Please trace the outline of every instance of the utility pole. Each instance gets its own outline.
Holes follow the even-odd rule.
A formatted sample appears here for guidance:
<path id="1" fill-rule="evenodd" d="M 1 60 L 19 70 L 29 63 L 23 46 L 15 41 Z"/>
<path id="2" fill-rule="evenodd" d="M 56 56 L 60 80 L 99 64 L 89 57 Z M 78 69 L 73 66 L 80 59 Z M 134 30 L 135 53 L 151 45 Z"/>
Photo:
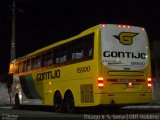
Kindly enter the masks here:
<path id="1" fill-rule="evenodd" d="M 16 43 L 15 45 L 16 39 L 16 4 L 15 0 L 13 0 L 12 7 L 12 32 L 11 45 L 11 53 L 10 57 L 12 57 L 10 59 L 11 61 L 15 59 L 16 57 L 16 48 L 15 50 L 16 46 Z"/>

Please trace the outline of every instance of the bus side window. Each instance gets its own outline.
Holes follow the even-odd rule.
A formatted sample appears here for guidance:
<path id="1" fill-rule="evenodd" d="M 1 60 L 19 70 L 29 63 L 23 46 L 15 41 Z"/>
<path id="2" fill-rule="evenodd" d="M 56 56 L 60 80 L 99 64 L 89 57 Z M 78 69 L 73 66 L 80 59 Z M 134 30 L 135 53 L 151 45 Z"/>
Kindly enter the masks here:
<path id="1" fill-rule="evenodd" d="M 90 48 L 88 53 L 90 53 L 88 55 L 89 57 L 92 56 L 93 52 L 92 48 Z"/>
<path id="2" fill-rule="evenodd" d="M 50 51 L 42 55 L 41 64 L 42 67 L 47 67 L 52 65 L 53 63 L 53 58 L 52 51 Z"/>
<path id="3" fill-rule="evenodd" d="M 62 56 L 60 58 L 60 63 L 62 63 L 66 62 L 66 55 Z"/>
<path id="4" fill-rule="evenodd" d="M 53 64 L 52 53 L 51 51 L 49 52 L 45 55 L 45 66 L 47 67 L 52 65 Z"/>
<path id="5" fill-rule="evenodd" d="M 86 56 L 90 58 L 91 57 L 93 57 L 93 39 L 88 39 L 86 42 L 85 46 L 86 50 Z"/>
<path id="6" fill-rule="evenodd" d="M 65 46 L 61 47 L 60 51 L 61 50 L 59 55 L 60 61 L 60 63 L 65 63 L 67 60 L 67 48 L 68 47 Z"/>
<path id="7" fill-rule="evenodd" d="M 89 34 L 83 37 L 85 38 L 82 40 L 84 40 L 85 52 L 85 58 L 90 59 L 94 58 L 93 57 L 93 52 L 94 48 L 93 50 L 94 44 L 94 33 L 90 33 L 92 34 Z"/>
<path id="8" fill-rule="evenodd" d="M 59 57 L 56 57 L 55 61 L 56 65 L 58 63 L 60 63 L 60 61 Z"/>
<path id="9" fill-rule="evenodd" d="M 53 49 L 53 64 L 57 64 L 60 63 L 59 54 L 59 49 L 55 49 L 54 51 Z"/>
<path id="10" fill-rule="evenodd" d="M 65 46 L 63 46 L 55 50 L 54 51 L 53 57 L 54 59 L 53 58 L 54 64 L 56 64 L 65 63 L 67 60 L 67 47 Z"/>
<path id="11" fill-rule="evenodd" d="M 28 61 L 23 61 L 23 72 L 26 72 L 27 62 Z"/>
<path id="12" fill-rule="evenodd" d="M 84 55 L 84 47 L 82 46 L 84 46 L 82 41 L 77 41 L 72 45 L 71 50 L 71 54 L 72 60 L 75 60 L 82 59 Z"/>
<path id="13" fill-rule="evenodd" d="M 36 69 L 36 58 L 35 57 L 31 59 L 31 68 L 32 70 Z"/>
<path id="14" fill-rule="evenodd" d="M 83 55 L 83 50 L 75 50 L 72 54 L 72 60 L 81 59 L 82 59 Z"/>
<path id="15" fill-rule="evenodd" d="M 26 65 L 26 72 L 30 71 L 30 59 L 28 59 Z"/>
<path id="16" fill-rule="evenodd" d="M 41 67 L 45 67 L 45 54 L 42 54 L 41 59 Z"/>
<path id="17" fill-rule="evenodd" d="M 42 57 L 38 56 L 36 58 L 36 69 L 39 69 L 41 66 L 41 58 Z"/>
<path id="18" fill-rule="evenodd" d="M 89 34 L 80 38 L 79 38 L 71 43 L 71 59 L 74 60 L 82 59 L 86 60 L 84 59 L 89 59 L 93 58 L 93 47 L 94 37 L 94 33 L 90 33 L 92 34 Z"/>

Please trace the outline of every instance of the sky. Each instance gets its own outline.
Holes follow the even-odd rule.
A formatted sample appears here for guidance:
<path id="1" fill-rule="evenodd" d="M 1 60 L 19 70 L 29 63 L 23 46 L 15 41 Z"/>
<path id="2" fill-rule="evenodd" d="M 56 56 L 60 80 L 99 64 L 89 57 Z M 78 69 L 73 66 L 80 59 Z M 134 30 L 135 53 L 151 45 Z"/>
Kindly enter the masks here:
<path id="1" fill-rule="evenodd" d="M 19 57 L 56 42 L 73 36 L 78 34 L 84 30 L 88 28 L 102 23 L 111 24 L 123 24 L 139 26 L 145 27 L 149 37 L 151 43 L 156 40 L 160 40 L 160 9 L 159 4 L 154 1 L 144 0 L 145 1 L 139 0 L 86 0 L 82 1 L 78 0 L 16 0 L 16 56 Z M 1 39 L 0 40 L 1 44 L 0 49 L 0 53 L 1 57 L 0 62 L 0 73 L 5 73 L 8 71 L 8 67 L 10 60 L 10 50 L 11 34 L 12 36 L 11 30 L 12 26 L 11 22 L 12 8 L 12 0 L 0 0 L 0 35 Z"/>

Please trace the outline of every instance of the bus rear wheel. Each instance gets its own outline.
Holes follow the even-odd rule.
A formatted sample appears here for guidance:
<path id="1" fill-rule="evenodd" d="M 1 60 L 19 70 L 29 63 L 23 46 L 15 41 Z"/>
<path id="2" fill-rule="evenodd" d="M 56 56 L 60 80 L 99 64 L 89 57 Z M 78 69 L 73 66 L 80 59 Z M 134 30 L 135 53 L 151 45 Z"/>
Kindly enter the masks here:
<path id="1" fill-rule="evenodd" d="M 58 92 L 56 94 L 55 92 L 54 99 L 54 108 L 55 112 L 62 112 L 63 110 L 63 103 L 61 94 Z"/>
<path id="2" fill-rule="evenodd" d="M 65 107 L 67 112 L 70 113 L 74 113 L 75 111 L 75 105 L 74 98 L 71 92 L 68 92 L 65 97 Z"/>

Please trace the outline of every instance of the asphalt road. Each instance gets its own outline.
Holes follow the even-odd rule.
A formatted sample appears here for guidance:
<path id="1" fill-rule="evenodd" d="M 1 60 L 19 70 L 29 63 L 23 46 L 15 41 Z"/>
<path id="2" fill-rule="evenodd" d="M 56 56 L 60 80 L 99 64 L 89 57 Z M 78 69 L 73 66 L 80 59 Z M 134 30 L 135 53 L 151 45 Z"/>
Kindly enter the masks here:
<path id="1" fill-rule="evenodd" d="M 31 108 L 27 109 L 28 108 L 24 109 L 14 109 L 10 107 L 0 107 L 0 119 L 3 120 L 71 120 L 69 119 L 78 120 L 82 120 L 83 118 L 83 114 L 73 114 L 57 113 L 53 112 L 49 110 L 50 111 L 46 111 L 46 109 L 43 110 L 42 108 L 38 109 L 38 108 L 35 109 L 34 107 L 33 111 Z"/>
<path id="2" fill-rule="evenodd" d="M 50 110 L 51 109 L 41 108 L 24 108 L 20 110 L 21 109 L 14 109 L 11 107 L 0 107 L 0 120 L 160 120 L 160 111 L 156 110 L 157 111 L 149 110 L 142 110 L 128 109 L 124 109 L 120 110 L 120 112 L 114 114 L 100 113 L 88 113 L 82 112 L 74 114 L 60 113 L 56 113 Z"/>

